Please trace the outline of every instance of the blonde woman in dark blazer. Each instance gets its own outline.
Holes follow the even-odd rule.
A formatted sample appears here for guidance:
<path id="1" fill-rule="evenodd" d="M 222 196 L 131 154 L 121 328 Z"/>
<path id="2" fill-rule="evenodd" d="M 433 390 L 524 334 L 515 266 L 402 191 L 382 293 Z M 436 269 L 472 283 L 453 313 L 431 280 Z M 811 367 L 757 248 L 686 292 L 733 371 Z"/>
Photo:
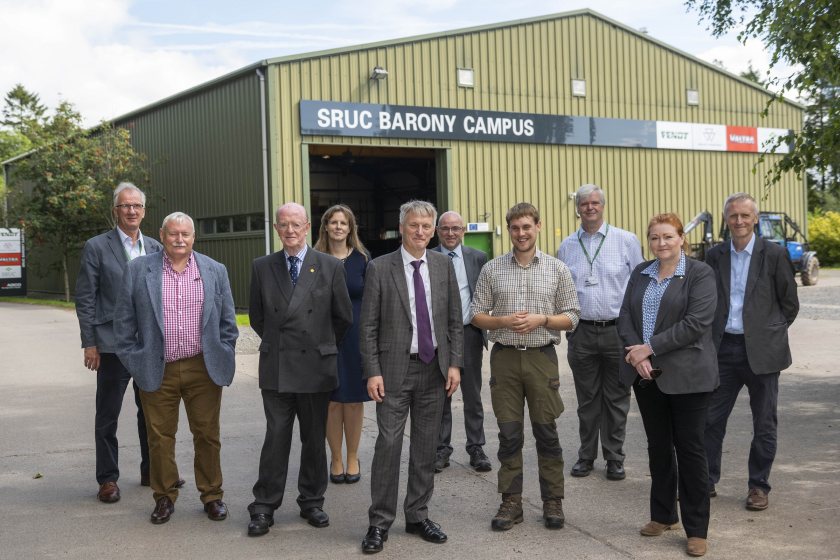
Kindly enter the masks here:
<path id="1" fill-rule="evenodd" d="M 687 537 L 687 553 L 692 556 L 704 556 L 709 519 L 708 470 L 704 442 L 706 414 L 711 393 L 718 385 L 717 359 L 711 331 L 716 305 L 716 285 L 712 269 L 702 262 L 687 258 L 683 250 L 685 241 L 682 223 L 675 214 L 660 214 L 651 218 L 647 234 L 650 251 L 656 258 L 638 265 L 630 277 L 618 321 L 618 330 L 627 354 L 620 370 L 620 382 L 633 387 L 648 440 L 649 467 L 651 475 L 650 521 L 639 530 L 643 536 L 658 536 L 678 523 L 677 500 L 679 495 L 679 512 Z"/>

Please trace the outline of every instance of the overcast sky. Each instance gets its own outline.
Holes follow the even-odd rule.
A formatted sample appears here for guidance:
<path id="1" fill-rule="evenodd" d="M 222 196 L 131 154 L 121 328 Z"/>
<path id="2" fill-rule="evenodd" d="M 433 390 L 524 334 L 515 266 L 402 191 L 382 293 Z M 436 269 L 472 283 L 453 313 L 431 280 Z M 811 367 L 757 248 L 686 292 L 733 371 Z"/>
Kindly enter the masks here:
<path id="1" fill-rule="evenodd" d="M 556 1 L 530 0 L 357 0 L 328 1 L 132 0 L 0 0 L 0 91 L 5 95 L 17 82 L 40 95 L 43 102 L 53 108 L 59 99 L 72 102 L 85 118 L 87 124 L 113 118 L 262 59 L 532 17 L 589 8 L 636 29 L 645 28 L 651 36 L 710 62 L 718 59 L 732 72 L 744 71 L 750 62 L 763 73 L 769 59 L 759 43 L 742 46 L 732 37 L 715 41 L 695 12 L 688 12 L 680 0 Z"/>

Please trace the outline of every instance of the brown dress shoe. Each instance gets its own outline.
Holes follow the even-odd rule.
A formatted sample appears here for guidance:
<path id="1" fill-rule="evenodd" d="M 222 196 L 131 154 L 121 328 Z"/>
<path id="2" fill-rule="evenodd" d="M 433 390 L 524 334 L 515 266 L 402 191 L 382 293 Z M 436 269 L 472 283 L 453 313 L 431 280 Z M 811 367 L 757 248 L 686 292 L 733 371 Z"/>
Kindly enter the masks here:
<path id="1" fill-rule="evenodd" d="M 746 509 L 753 511 L 761 511 L 767 509 L 769 505 L 769 499 L 767 493 L 758 488 L 750 488 L 746 502 Z"/>
<path id="2" fill-rule="evenodd" d="M 109 481 L 101 484 L 98 492 L 97 497 L 102 503 L 114 503 L 120 500 L 120 491 L 116 481 Z"/>
<path id="3" fill-rule="evenodd" d="M 155 508 L 151 515 L 151 522 L 154 524 L 162 524 L 169 521 L 172 513 L 174 512 L 174 505 L 170 498 L 163 496 L 157 500 Z"/>
<path id="4" fill-rule="evenodd" d="M 220 521 L 226 519 L 228 512 L 225 504 L 221 499 L 208 502 L 204 504 L 204 509 L 207 514 L 209 519 L 216 521 Z"/>
<path id="5" fill-rule="evenodd" d="M 707 551 L 707 543 L 705 538 L 695 537 L 689 537 L 687 540 L 687 546 L 686 551 L 689 556 L 697 557 L 704 556 Z"/>
<path id="6" fill-rule="evenodd" d="M 640 529 L 640 534 L 644 536 L 660 536 L 666 531 L 676 527 L 676 524 L 664 524 L 651 520 L 645 525 Z"/>

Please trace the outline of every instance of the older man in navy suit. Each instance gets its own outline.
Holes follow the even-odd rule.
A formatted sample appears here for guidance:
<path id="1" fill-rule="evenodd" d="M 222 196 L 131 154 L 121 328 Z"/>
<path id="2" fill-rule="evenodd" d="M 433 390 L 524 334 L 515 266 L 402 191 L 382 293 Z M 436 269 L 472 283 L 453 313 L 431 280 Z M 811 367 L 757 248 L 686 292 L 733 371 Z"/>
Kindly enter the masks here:
<path id="1" fill-rule="evenodd" d="M 151 484 L 157 504 L 150 518 L 153 524 L 166 523 L 170 518 L 178 495 L 175 444 L 180 403 L 183 399 L 193 437 L 195 478 L 205 510 L 212 521 L 227 518 L 227 508 L 223 501 L 219 427 L 222 387 L 231 384 L 235 370 L 235 343 L 238 336 L 229 279 L 224 265 L 192 250 L 195 238 L 193 219 L 180 212 L 175 212 L 164 219 L 160 232 L 165 251 L 132 260 L 123 279 L 123 291 L 115 313 L 116 353 L 131 373 L 139 387 L 148 429 L 151 470 Z"/>

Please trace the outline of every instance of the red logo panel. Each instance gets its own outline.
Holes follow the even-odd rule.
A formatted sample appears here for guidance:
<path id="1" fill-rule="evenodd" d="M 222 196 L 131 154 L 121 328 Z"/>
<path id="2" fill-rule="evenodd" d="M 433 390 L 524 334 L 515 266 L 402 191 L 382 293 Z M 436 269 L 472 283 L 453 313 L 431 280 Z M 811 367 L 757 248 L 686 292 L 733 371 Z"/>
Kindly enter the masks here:
<path id="1" fill-rule="evenodd" d="M 727 151 L 742 152 L 758 152 L 757 137 L 757 129 L 753 127 L 727 126 Z"/>

